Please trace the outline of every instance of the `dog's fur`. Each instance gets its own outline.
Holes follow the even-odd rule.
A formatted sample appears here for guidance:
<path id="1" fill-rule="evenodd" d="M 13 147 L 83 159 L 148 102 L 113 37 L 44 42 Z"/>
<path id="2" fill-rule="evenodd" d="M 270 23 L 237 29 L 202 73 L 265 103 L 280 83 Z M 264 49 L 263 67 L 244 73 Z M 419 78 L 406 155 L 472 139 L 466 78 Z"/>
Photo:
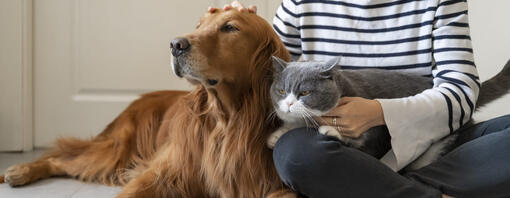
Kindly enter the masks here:
<path id="1" fill-rule="evenodd" d="M 182 76 L 197 86 L 192 92 L 162 91 L 145 94 L 139 99 L 135 101 L 97 136 L 90 140 L 83 140 L 68 138 L 58 140 L 52 150 L 36 161 L 11 167 L 5 172 L 5 181 L 13 186 L 24 185 L 50 176 L 65 175 L 75 177 L 81 180 L 112 185 L 125 185 L 118 197 L 188 197 L 192 198 L 207 197 L 223 197 L 227 198 L 248 197 L 295 197 L 295 194 L 285 189 L 274 168 L 270 150 L 265 147 L 266 138 L 278 125 L 277 121 L 266 119 L 272 110 L 269 94 L 272 74 L 271 56 L 277 56 L 288 61 L 290 57 L 280 40 L 266 21 L 256 15 L 232 9 L 228 11 L 215 11 L 206 13 L 197 29 L 193 33 L 183 36 L 189 40 L 191 48 L 186 56 L 181 56 L 175 63 L 189 71 Z M 222 27 L 227 23 L 235 26 L 238 31 L 232 32 L 223 31 Z M 211 85 L 207 83 L 209 79 L 217 80 L 217 84 Z"/>

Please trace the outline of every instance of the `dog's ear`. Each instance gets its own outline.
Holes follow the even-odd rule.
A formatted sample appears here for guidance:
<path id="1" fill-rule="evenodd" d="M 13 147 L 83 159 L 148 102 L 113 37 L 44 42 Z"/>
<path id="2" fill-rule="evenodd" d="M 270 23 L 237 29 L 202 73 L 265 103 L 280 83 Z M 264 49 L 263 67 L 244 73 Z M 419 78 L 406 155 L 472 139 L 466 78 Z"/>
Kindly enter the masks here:
<path id="1" fill-rule="evenodd" d="M 280 73 L 287 67 L 288 63 L 284 60 L 279 58 L 279 57 L 274 56 L 270 57 L 272 58 L 272 63 L 274 71 L 276 74 Z"/>

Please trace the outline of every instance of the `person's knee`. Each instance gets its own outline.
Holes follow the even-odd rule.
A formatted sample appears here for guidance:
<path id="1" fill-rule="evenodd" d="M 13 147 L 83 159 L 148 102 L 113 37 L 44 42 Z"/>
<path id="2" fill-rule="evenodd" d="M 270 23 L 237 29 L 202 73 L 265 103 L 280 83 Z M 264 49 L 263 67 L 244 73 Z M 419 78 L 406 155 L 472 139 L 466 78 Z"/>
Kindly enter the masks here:
<path id="1" fill-rule="evenodd" d="M 296 187 L 297 183 L 306 182 L 300 180 L 309 179 L 314 175 L 316 171 L 324 171 L 325 162 L 328 160 L 328 154 L 335 150 L 341 149 L 342 146 L 340 142 L 331 137 L 327 137 L 319 134 L 315 129 L 300 128 L 289 131 L 278 140 L 273 151 L 273 156 L 276 168 L 282 180 L 288 185 L 293 188 Z"/>
<path id="2" fill-rule="evenodd" d="M 506 132 L 510 131 L 510 114 L 508 115 L 506 115 L 491 119 L 491 120 L 486 121 L 481 125 L 485 125 L 485 129 L 486 133 L 496 132 L 501 131 Z"/>
<path id="3" fill-rule="evenodd" d="M 497 123 L 503 123 L 507 124 L 510 123 L 510 114 L 506 114 L 508 115 L 505 115 L 498 117 L 492 119 Z"/>
<path id="4" fill-rule="evenodd" d="M 500 117 L 501 121 L 500 121 L 504 126 L 505 124 L 504 128 L 506 129 L 510 128 L 510 114 L 508 114 Z"/>

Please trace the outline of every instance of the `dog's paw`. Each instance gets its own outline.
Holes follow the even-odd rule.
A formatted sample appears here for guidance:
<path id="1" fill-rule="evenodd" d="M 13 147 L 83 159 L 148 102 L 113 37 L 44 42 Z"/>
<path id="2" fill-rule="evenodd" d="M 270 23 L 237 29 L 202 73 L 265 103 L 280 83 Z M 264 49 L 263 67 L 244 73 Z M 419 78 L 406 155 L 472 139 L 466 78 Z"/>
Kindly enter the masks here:
<path id="1" fill-rule="evenodd" d="M 337 131 L 337 129 L 331 126 L 320 126 L 318 130 L 320 134 L 322 134 L 328 136 L 332 136 L 338 138 L 339 140 L 343 140 L 343 138 L 339 131 Z"/>
<path id="2" fill-rule="evenodd" d="M 30 167 L 27 165 L 20 164 L 22 165 L 16 165 L 9 167 L 5 173 L 4 177 L 4 181 L 9 184 L 9 185 L 14 187 L 16 186 L 20 186 L 26 184 L 31 181 L 30 180 Z"/>

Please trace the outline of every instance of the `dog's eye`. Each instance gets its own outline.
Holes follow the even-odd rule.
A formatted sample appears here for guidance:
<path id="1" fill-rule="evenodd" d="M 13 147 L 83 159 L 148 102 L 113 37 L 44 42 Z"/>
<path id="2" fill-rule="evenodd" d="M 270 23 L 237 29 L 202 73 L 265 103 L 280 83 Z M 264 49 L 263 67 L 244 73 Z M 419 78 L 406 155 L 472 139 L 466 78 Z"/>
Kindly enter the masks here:
<path id="1" fill-rule="evenodd" d="M 230 24 L 226 24 L 222 26 L 221 29 L 222 32 L 234 32 L 239 30 L 234 26 Z"/>
<path id="2" fill-rule="evenodd" d="M 306 96 L 310 95 L 311 92 L 309 91 L 304 91 L 300 93 L 300 96 Z"/>
<path id="3" fill-rule="evenodd" d="M 216 85 L 218 82 L 217 80 L 213 80 L 209 79 L 208 81 L 207 79 L 208 84 L 212 86 Z"/>
<path id="4" fill-rule="evenodd" d="M 280 94 L 285 95 L 286 93 L 286 91 L 281 89 L 279 91 Z"/>

